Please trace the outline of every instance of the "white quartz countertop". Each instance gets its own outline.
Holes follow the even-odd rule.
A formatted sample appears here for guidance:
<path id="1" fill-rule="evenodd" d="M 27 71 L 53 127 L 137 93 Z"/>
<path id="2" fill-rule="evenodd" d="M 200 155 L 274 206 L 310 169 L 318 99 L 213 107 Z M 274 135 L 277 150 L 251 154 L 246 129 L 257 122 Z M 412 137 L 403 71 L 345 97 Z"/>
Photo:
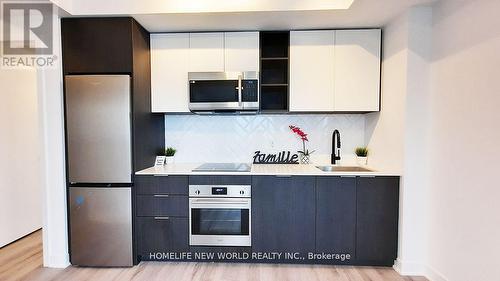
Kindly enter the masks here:
<path id="1" fill-rule="evenodd" d="M 320 170 L 313 164 L 306 165 L 298 164 L 252 164 L 250 172 L 207 172 L 191 171 L 195 168 L 201 165 L 201 163 L 179 163 L 177 164 L 170 164 L 158 167 L 152 167 L 136 172 L 136 175 L 155 175 L 159 176 L 166 175 L 287 175 L 322 176 L 400 176 L 399 173 L 391 171 L 380 171 L 371 167 L 365 167 L 371 170 L 370 172 L 364 171 L 342 171 L 324 172 Z"/>

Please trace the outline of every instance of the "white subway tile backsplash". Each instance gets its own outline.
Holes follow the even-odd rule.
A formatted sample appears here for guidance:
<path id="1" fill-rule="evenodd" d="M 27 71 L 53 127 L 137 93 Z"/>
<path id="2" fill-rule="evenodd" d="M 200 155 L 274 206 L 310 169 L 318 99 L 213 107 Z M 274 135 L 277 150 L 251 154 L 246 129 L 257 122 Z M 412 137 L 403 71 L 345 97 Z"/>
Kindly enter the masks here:
<path id="1" fill-rule="evenodd" d="M 267 153 L 278 152 L 284 150 L 298 151 L 302 149 L 302 142 L 289 130 L 289 125 L 298 126 L 308 134 L 309 142 L 306 147 L 310 150 L 317 150 L 313 153 L 317 158 L 326 159 L 331 152 L 331 136 L 334 129 L 338 129 L 341 133 L 342 153 L 345 159 L 353 156 L 354 147 L 364 145 L 365 115 L 344 114 L 340 115 L 284 115 L 220 116 L 180 115 L 165 115 L 165 130 L 166 146 L 172 146 L 178 150 L 175 159 L 176 163 L 203 162 L 251 162 L 254 152 L 258 150 Z"/>

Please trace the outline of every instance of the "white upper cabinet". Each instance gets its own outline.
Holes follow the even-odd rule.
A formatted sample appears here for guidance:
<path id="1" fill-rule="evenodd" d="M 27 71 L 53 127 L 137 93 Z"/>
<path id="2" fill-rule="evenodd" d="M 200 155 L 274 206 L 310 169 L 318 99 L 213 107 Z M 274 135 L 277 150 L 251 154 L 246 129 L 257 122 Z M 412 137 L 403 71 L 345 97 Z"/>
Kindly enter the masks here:
<path id="1" fill-rule="evenodd" d="M 319 31 L 290 31 L 290 111 L 300 112 L 325 111 L 334 111 L 334 61 L 335 49 L 334 45 L 335 35 L 335 31 L 331 30 L 323 30 Z"/>
<path id="2" fill-rule="evenodd" d="M 189 33 L 180 33 L 176 34 L 151 34 L 151 86 L 152 112 L 189 112 L 188 105 L 188 72 L 189 50 Z"/>
<path id="3" fill-rule="evenodd" d="M 189 72 L 211 72 L 224 71 L 224 33 L 189 33 Z"/>
<path id="4" fill-rule="evenodd" d="M 224 49 L 225 71 L 229 72 L 238 71 L 259 71 L 259 32 L 228 32 L 224 34 Z"/>
<path id="5" fill-rule="evenodd" d="M 380 101 L 380 70 L 381 48 L 381 30 L 377 29 L 369 29 L 367 30 L 337 30 L 335 34 L 335 89 L 334 110 L 351 112 L 362 111 L 378 111 Z"/>
<path id="6" fill-rule="evenodd" d="M 380 87 L 380 63 L 381 33 L 380 29 L 368 29 L 366 30 L 335 30 L 307 31 L 291 31 L 290 36 L 290 111 L 298 112 L 303 111 L 311 112 L 318 111 L 353 112 L 379 111 Z"/>
<path id="7" fill-rule="evenodd" d="M 361 30 L 328 30 L 290 31 L 289 76 L 289 111 L 294 112 L 363 112 L 378 111 L 380 107 L 380 79 L 381 29 L 363 29 Z M 211 32 L 207 33 L 187 33 L 151 34 L 151 54 L 152 112 L 189 112 L 188 72 L 259 71 L 259 32 Z"/>

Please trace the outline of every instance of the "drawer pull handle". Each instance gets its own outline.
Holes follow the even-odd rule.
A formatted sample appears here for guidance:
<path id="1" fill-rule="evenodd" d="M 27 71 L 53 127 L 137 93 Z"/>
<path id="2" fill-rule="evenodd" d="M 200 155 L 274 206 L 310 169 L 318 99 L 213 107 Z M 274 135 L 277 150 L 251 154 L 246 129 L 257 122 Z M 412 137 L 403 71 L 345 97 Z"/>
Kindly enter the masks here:
<path id="1" fill-rule="evenodd" d="M 154 217 L 155 220 L 168 220 L 171 218 L 169 217 Z"/>
<path id="2" fill-rule="evenodd" d="M 155 194 L 154 197 L 169 197 L 169 194 Z"/>

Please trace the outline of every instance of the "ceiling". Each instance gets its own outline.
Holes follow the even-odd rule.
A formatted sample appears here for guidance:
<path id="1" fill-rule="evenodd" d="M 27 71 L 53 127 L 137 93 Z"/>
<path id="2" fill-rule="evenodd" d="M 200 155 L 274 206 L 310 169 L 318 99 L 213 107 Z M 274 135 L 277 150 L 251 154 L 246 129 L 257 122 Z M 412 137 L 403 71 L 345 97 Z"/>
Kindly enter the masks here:
<path id="1" fill-rule="evenodd" d="M 418 5 L 428 5 L 436 0 L 353 0 L 291 0 L 230 0 L 235 3 L 230 6 L 218 5 L 205 5 L 209 3 L 222 3 L 229 0 L 163 0 L 123 1 L 119 7 L 113 5 L 113 1 L 99 0 L 53 0 L 57 4 L 74 16 L 90 16 L 94 15 L 105 16 L 131 15 L 148 30 L 152 32 L 201 31 L 260 30 L 342 28 L 382 27 L 389 21 L 409 8 Z M 176 1 L 198 3 L 203 2 L 205 6 L 193 5 L 172 5 Z"/>

